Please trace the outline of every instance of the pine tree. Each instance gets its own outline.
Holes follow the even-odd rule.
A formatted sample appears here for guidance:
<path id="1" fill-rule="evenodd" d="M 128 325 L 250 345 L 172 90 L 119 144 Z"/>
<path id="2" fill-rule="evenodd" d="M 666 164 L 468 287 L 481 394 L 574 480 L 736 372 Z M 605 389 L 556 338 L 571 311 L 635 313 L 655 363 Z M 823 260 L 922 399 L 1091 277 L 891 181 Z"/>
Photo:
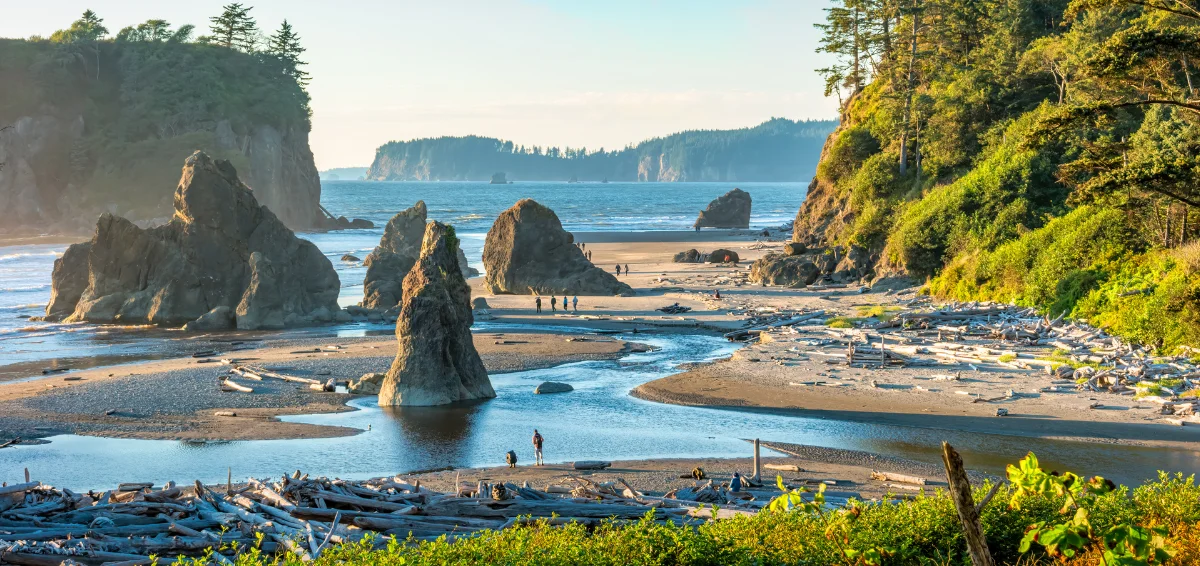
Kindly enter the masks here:
<path id="1" fill-rule="evenodd" d="M 222 15 L 210 17 L 212 36 L 205 38 L 212 42 L 225 47 L 250 52 L 254 51 L 257 43 L 258 31 L 256 22 L 248 13 L 254 8 L 245 6 L 239 3 L 224 5 Z"/>
<path id="2" fill-rule="evenodd" d="M 269 38 L 267 52 L 277 58 L 283 63 L 286 73 L 292 76 L 301 85 L 307 85 L 309 81 L 309 74 L 300 68 L 308 63 L 300 59 L 301 54 L 307 50 L 300 45 L 300 38 L 285 18 L 278 31 Z"/>

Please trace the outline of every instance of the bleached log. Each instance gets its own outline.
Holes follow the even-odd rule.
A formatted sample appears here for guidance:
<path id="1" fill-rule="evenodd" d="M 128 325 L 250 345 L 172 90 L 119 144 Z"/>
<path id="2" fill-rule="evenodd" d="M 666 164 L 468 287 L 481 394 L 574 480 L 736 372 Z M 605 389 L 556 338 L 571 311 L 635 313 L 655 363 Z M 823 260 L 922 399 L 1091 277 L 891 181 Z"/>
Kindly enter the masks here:
<path id="1" fill-rule="evenodd" d="M 921 485 L 927 485 L 926 478 L 902 474 L 888 472 L 874 471 L 871 472 L 871 478 L 875 480 L 907 483 Z"/>

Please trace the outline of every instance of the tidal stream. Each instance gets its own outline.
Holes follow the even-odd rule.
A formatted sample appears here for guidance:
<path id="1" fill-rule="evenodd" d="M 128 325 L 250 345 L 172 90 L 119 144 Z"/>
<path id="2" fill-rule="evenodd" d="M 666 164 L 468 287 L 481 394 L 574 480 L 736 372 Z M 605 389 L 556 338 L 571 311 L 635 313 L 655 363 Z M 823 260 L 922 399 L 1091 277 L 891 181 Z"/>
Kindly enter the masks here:
<path id="1" fill-rule="evenodd" d="M 713 336 L 669 335 L 650 338 L 640 335 L 623 337 L 658 346 L 655 352 L 628 355 L 619 360 L 580 362 L 550 368 L 492 376 L 498 398 L 466 406 L 427 408 L 379 408 L 371 397 L 349 402 L 356 410 L 343 413 L 284 417 L 287 421 L 353 427 L 364 431 L 352 437 L 206 443 L 106 438 L 67 435 L 51 437 L 49 444 L 13 447 L 0 451 L 0 481 L 20 481 L 27 466 L 35 480 L 73 489 L 107 488 L 129 481 L 223 482 L 230 468 L 235 478 L 273 476 L 299 469 L 310 474 L 355 479 L 447 466 L 464 467 L 502 465 L 505 451 L 516 450 L 523 464 L 533 459 L 529 439 L 535 427 L 546 437 L 546 462 L 692 457 L 749 457 L 751 450 L 746 438 L 860 450 L 938 463 L 940 440 L 953 442 L 973 469 L 996 473 L 1032 449 L 1045 466 L 1104 476 L 1132 484 L 1153 477 L 1159 469 L 1191 473 L 1200 468 L 1200 452 L 1073 442 L 795 417 L 775 414 L 665 405 L 634 399 L 628 392 L 638 385 L 676 372 L 678 364 L 727 357 L 736 347 Z M 548 380 L 570 383 L 576 390 L 565 394 L 533 395 L 535 385 Z"/>

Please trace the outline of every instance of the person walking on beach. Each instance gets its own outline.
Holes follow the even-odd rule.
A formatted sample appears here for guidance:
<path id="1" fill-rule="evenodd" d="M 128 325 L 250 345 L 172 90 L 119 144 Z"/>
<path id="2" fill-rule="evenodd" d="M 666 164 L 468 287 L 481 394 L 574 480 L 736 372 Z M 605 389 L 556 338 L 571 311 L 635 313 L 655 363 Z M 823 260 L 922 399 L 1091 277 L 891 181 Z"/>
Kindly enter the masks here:
<path id="1" fill-rule="evenodd" d="M 577 313 L 577 310 L 578 300 L 577 296 L 573 296 L 572 303 L 573 311 Z"/>
<path id="2" fill-rule="evenodd" d="M 630 271 L 628 264 L 625 264 L 624 269 L 626 275 L 627 275 L 631 272 Z"/>
<path id="3" fill-rule="evenodd" d="M 616 266 L 616 275 L 619 277 L 621 274 L 621 266 L 622 265 L 618 264 Z"/>
<path id="4" fill-rule="evenodd" d="M 581 243 L 582 249 L 585 250 L 586 250 L 586 243 Z"/>
<path id="5" fill-rule="evenodd" d="M 552 296 L 550 302 L 551 304 L 552 312 L 556 311 L 557 298 L 556 296 Z"/>
<path id="6" fill-rule="evenodd" d="M 536 312 L 540 314 L 542 311 L 542 299 L 539 295 L 535 300 Z"/>
<path id="7" fill-rule="evenodd" d="M 532 439 L 532 441 L 535 451 L 535 466 L 543 466 L 543 449 L 544 439 L 540 433 L 535 429 Z"/>

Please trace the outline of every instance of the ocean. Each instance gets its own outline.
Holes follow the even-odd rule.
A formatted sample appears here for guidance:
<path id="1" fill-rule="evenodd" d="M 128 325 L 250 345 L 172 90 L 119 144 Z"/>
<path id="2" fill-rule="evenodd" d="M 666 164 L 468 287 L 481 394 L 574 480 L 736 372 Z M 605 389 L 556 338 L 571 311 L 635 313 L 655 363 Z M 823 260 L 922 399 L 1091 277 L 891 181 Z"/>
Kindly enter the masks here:
<path id="1" fill-rule="evenodd" d="M 532 198 L 554 210 L 567 230 L 575 232 L 689 230 L 698 212 L 712 200 L 737 186 L 749 192 L 753 199 L 751 226 L 758 228 L 777 227 L 792 220 L 806 194 L 806 183 L 574 183 L 528 182 L 494 186 L 484 182 L 397 182 L 323 181 L 322 204 L 335 215 L 371 220 L 376 228 L 298 234 L 311 241 L 331 260 L 343 284 L 339 302 L 344 306 L 357 303 L 362 298 L 362 282 L 366 269 L 359 264 L 340 261 L 344 253 L 363 258 L 376 246 L 387 222 L 394 214 L 424 199 L 430 219 L 454 225 L 471 266 L 483 271 L 481 256 L 485 235 L 498 214 L 522 198 Z M 5 365 L 20 363 L 44 363 L 46 367 L 61 367 L 85 358 L 102 357 L 115 361 L 140 357 L 161 346 L 163 333 L 137 328 L 33 322 L 28 318 L 42 315 L 50 295 L 52 262 L 65 251 L 66 245 L 37 244 L 33 245 L 0 246 L 0 353 Z"/>

